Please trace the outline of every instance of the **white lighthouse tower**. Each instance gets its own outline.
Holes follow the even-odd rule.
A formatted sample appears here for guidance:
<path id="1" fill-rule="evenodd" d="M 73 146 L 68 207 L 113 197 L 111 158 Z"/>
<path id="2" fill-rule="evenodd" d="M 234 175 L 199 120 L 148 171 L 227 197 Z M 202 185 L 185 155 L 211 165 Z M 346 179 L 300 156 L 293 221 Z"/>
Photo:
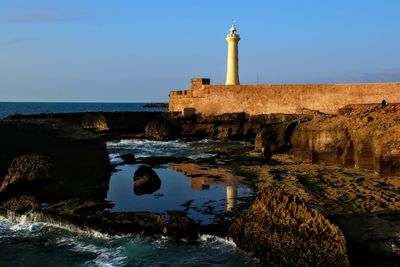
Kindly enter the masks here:
<path id="1" fill-rule="evenodd" d="M 240 39 L 239 35 L 235 32 L 237 32 L 235 26 L 233 21 L 231 26 L 230 31 L 226 38 L 226 40 L 228 43 L 228 49 L 227 70 L 226 85 L 240 85 L 239 78 L 238 54 L 238 43 Z"/>

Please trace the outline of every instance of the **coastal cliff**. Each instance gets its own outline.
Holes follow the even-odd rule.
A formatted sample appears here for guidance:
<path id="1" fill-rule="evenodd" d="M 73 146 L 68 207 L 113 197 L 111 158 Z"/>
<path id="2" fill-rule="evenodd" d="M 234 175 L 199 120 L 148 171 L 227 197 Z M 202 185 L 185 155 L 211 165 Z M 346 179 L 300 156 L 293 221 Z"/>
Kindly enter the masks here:
<path id="1" fill-rule="evenodd" d="M 321 116 L 310 121 L 299 124 L 294 131 L 291 140 L 293 147 L 293 152 L 295 159 L 307 162 L 316 163 L 330 163 L 344 166 L 370 170 L 382 175 L 400 175 L 400 105 L 390 105 L 386 106 L 378 105 L 351 105 L 339 110 L 338 114 L 334 116 Z"/>
<path id="2" fill-rule="evenodd" d="M 251 116 L 245 113 L 234 113 L 211 116 L 206 116 L 199 114 L 186 117 L 176 113 L 154 112 L 83 112 L 79 113 L 55 113 L 31 115 L 15 115 L 7 117 L 10 120 L 40 120 L 59 121 L 77 127 L 93 131 L 99 134 L 105 139 L 138 138 L 144 138 L 156 140 L 164 140 L 185 139 L 192 140 L 208 138 L 215 139 L 245 141 L 249 141 L 253 142 L 258 134 L 269 129 L 275 128 L 283 131 L 278 138 L 280 143 L 290 142 L 290 135 L 294 128 L 298 123 L 312 119 L 314 115 L 306 114 L 268 114 Z M 256 148 L 261 151 L 264 145 L 263 141 L 260 139 Z"/>

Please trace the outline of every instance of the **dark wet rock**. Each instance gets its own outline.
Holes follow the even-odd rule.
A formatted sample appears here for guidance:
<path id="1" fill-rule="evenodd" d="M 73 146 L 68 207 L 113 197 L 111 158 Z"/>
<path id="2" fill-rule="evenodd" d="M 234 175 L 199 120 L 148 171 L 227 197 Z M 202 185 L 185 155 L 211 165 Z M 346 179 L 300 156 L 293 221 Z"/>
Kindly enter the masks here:
<path id="1" fill-rule="evenodd" d="M 67 226 L 73 229 L 88 231 L 95 231 L 106 234 L 116 235 L 144 236 L 148 237 L 167 236 L 173 239 L 180 240 L 194 240 L 198 239 L 198 231 L 199 225 L 182 212 L 176 211 L 171 212 L 168 220 L 166 214 L 150 212 L 110 212 L 106 210 L 112 207 L 112 204 L 100 199 L 91 199 L 84 201 L 78 198 L 70 199 L 65 200 L 47 205 L 40 205 L 31 197 L 24 196 L 0 203 L 0 215 L 17 222 L 23 217 L 31 222 L 41 222 Z"/>
<path id="2" fill-rule="evenodd" d="M 108 136 L 120 138 L 123 136 L 131 136 L 137 134 L 145 133 L 145 128 L 148 122 L 158 120 L 162 120 L 166 117 L 165 112 L 79 112 L 73 113 L 46 113 L 31 115 L 17 115 L 9 116 L 8 119 L 17 120 L 47 120 L 60 121 L 76 127 L 93 130 L 94 131 L 103 133 L 106 139 L 110 139 Z"/>
<path id="3" fill-rule="evenodd" d="M 303 114 L 267 114 L 251 116 L 245 113 L 233 113 L 211 116 L 205 116 L 198 114 L 188 117 L 180 116 L 174 113 L 168 112 L 82 112 L 80 113 L 56 113 L 32 115 L 18 115 L 10 116 L 9 119 L 41 120 L 46 119 L 61 121 L 76 126 L 98 132 L 105 140 L 109 140 L 125 138 L 146 138 L 154 140 L 166 140 L 179 139 L 188 141 L 192 141 L 206 138 L 217 139 L 247 141 L 254 141 L 256 134 L 266 127 L 277 124 L 288 124 L 292 122 L 308 120 L 315 115 Z"/>
<path id="4" fill-rule="evenodd" d="M 147 166 L 143 165 L 142 165 L 135 171 L 134 176 L 134 193 L 138 195 L 149 194 L 151 194 L 160 189 L 161 183 L 161 181 L 157 174 L 154 171 L 154 170 Z"/>
<path id="5" fill-rule="evenodd" d="M 126 153 L 128 154 L 123 154 L 119 157 L 124 161 L 125 164 L 132 164 L 136 163 L 136 158 L 134 154 L 132 153 Z"/>
<path id="6" fill-rule="evenodd" d="M 186 239 L 193 240 L 197 238 L 199 234 L 199 224 L 189 217 L 183 212 L 175 211 L 169 213 L 170 217 L 168 224 L 167 230 L 168 236 L 169 236 L 177 240 L 184 239 Z"/>
<path id="7" fill-rule="evenodd" d="M 400 244 L 399 240 L 400 232 L 400 212 L 385 213 L 354 214 L 338 215 L 332 220 L 340 227 L 351 244 L 355 246 L 355 251 L 360 248 L 364 249 L 364 254 L 368 254 L 378 256 L 382 255 L 387 256 L 397 257 L 398 262 L 400 262 Z M 369 262 L 365 262 L 366 265 Z"/>
<path id="8" fill-rule="evenodd" d="M 124 234 L 146 236 L 150 236 L 165 235 L 164 233 L 167 226 L 162 214 L 157 213 L 145 212 L 118 212 L 114 213 L 106 213 L 101 216 L 92 218 L 91 226 L 101 232 L 104 232 L 109 234 L 118 235 Z"/>
<path id="9" fill-rule="evenodd" d="M 12 198 L 9 199 L 5 201 L 0 202 L 0 210 L 3 210 L 3 212 L 7 213 L 7 211 L 16 212 L 22 214 L 23 214 L 29 211 L 37 209 L 39 206 L 39 204 L 37 200 L 34 196 L 30 195 L 19 195 L 19 196 Z"/>
<path id="10" fill-rule="evenodd" d="M 346 244 L 344 237 L 339 228 L 328 221 L 325 217 L 315 210 L 310 209 L 295 197 L 287 193 L 281 188 L 274 186 L 270 186 L 261 191 L 247 213 L 238 219 L 229 229 L 229 236 L 233 238 L 238 247 L 258 258 L 262 261 L 273 266 L 348 266 L 349 264 L 347 257 Z"/>
<path id="11" fill-rule="evenodd" d="M 35 154 L 27 154 L 14 158 L 11 164 L 0 188 L 0 192 L 7 190 L 19 190 L 19 191 L 23 190 L 28 191 L 32 188 L 32 184 L 36 182 L 49 179 L 54 178 L 54 165 L 51 163 L 49 158 L 47 157 Z"/>
<path id="12" fill-rule="evenodd" d="M 145 128 L 145 137 L 148 139 L 160 141 L 165 141 L 171 139 L 173 130 L 172 131 L 172 126 L 169 122 L 164 120 L 165 121 L 152 121 L 148 122 Z"/>
<path id="13" fill-rule="evenodd" d="M 43 186 L 37 186 L 28 192 L 38 197 L 42 201 L 56 201 L 74 196 L 87 197 L 98 197 L 103 198 L 107 195 L 110 172 L 110 166 L 107 149 L 104 142 L 96 135 L 88 131 L 55 121 L 17 120 L 1 120 L 0 125 L 0 145 L 1 149 L 0 158 L 0 180 L 2 184 L 8 172 L 8 180 L 18 175 L 26 181 L 30 180 L 34 175 L 41 178 L 48 178 Z M 0 192 L 0 198 L 4 199 L 20 192 L 12 190 L 6 190 L 10 192 Z M 20 156 L 29 154 L 36 154 L 41 156 Z"/>

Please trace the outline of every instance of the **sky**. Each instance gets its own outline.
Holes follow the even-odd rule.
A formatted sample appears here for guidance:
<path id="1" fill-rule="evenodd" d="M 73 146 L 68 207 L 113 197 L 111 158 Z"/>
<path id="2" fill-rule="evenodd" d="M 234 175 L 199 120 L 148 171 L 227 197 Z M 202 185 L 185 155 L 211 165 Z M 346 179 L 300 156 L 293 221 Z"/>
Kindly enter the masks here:
<path id="1" fill-rule="evenodd" d="M 169 90 L 187 89 L 192 77 L 210 78 L 212 84 L 224 84 L 226 76 L 227 45 L 225 39 L 233 18 L 241 38 L 239 44 L 239 66 L 241 84 L 269 83 L 273 84 L 383 82 L 400 81 L 400 0 L 246 0 L 141 0 L 0 0 L 0 101 L 123 102 L 167 102 Z"/>

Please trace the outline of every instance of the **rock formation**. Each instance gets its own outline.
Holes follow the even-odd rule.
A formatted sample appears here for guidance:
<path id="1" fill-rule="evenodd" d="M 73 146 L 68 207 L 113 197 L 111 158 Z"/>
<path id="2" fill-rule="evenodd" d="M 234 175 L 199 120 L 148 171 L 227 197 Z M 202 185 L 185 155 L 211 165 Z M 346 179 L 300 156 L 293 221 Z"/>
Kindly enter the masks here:
<path id="1" fill-rule="evenodd" d="M 340 110 L 337 116 L 323 116 L 308 122 L 300 124 L 293 133 L 291 140 L 293 147 L 294 155 L 297 159 L 314 163 L 332 163 L 350 167 L 354 167 L 371 170 L 382 175 L 400 175 L 400 105 L 392 105 L 387 106 L 375 105 L 359 105 L 349 106 Z"/>
<path id="2" fill-rule="evenodd" d="M 295 197 L 285 192 L 282 188 L 274 186 L 269 186 L 260 192 L 247 213 L 238 219 L 229 229 L 229 235 L 237 245 L 240 248 L 258 258 L 263 262 L 273 266 L 349 266 L 347 257 L 346 244 L 344 237 L 339 228 L 331 223 L 322 215 L 317 211 L 309 208 Z"/>
<path id="3" fill-rule="evenodd" d="M 24 190 L 28 191 L 32 188 L 32 184 L 36 182 L 49 179 L 54 178 L 54 165 L 51 163 L 49 158 L 47 157 L 35 154 L 25 154 L 27 155 L 22 155 L 15 158 L 14 159 L 11 164 L 0 188 L 0 193 L 6 190 L 10 190 L 16 191 L 20 186 L 20 190 Z"/>
<path id="4" fill-rule="evenodd" d="M 147 124 L 145 128 L 145 138 L 153 140 L 161 141 L 165 141 L 171 139 L 173 136 L 172 129 L 174 128 L 165 120 L 163 121 L 152 121 L 148 123 Z"/>
<path id="5" fill-rule="evenodd" d="M 159 189 L 161 185 L 161 181 L 157 174 L 154 171 L 154 170 L 147 166 L 143 165 L 142 165 L 135 171 L 134 176 L 134 193 L 138 195 L 149 194 L 151 194 Z"/>
<path id="6" fill-rule="evenodd" d="M 123 160 L 125 164 L 134 164 L 136 162 L 136 158 L 134 154 L 132 153 L 125 153 L 127 154 L 123 154 L 120 156 L 122 160 Z"/>
<path id="7" fill-rule="evenodd" d="M 11 119 L 41 120 L 45 119 L 61 121 L 81 128 L 93 130 L 100 134 L 106 139 L 116 139 L 137 137 L 138 138 L 146 138 L 156 140 L 189 139 L 189 140 L 206 138 L 230 140 L 250 141 L 254 141 L 257 134 L 264 130 L 264 134 L 277 129 L 282 131 L 277 140 L 279 148 L 279 143 L 285 144 L 285 136 L 292 131 L 292 127 L 299 122 L 310 120 L 314 115 L 300 114 L 268 114 L 251 116 L 245 113 L 235 113 L 211 116 L 203 116 L 200 114 L 188 117 L 179 116 L 173 113 L 151 112 L 89 112 L 87 113 L 70 113 L 27 115 L 17 115 L 8 117 Z M 264 143 L 260 142 L 258 147 L 260 151 Z M 272 141 L 266 141 L 267 144 Z"/>
<path id="8" fill-rule="evenodd" d="M 2 120 L 0 124 L 0 146 L 2 150 L 0 157 L 0 181 L 4 186 L 13 181 L 19 181 L 22 188 L 22 181 L 28 181 L 36 179 L 52 178 L 37 192 L 44 200 L 50 201 L 72 196 L 92 197 L 91 196 L 105 197 L 108 189 L 110 169 L 108 153 L 105 145 L 97 135 L 69 125 L 54 121 Z M 40 156 L 28 155 L 35 154 Z M 4 194 L 0 194 L 4 198 Z"/>

